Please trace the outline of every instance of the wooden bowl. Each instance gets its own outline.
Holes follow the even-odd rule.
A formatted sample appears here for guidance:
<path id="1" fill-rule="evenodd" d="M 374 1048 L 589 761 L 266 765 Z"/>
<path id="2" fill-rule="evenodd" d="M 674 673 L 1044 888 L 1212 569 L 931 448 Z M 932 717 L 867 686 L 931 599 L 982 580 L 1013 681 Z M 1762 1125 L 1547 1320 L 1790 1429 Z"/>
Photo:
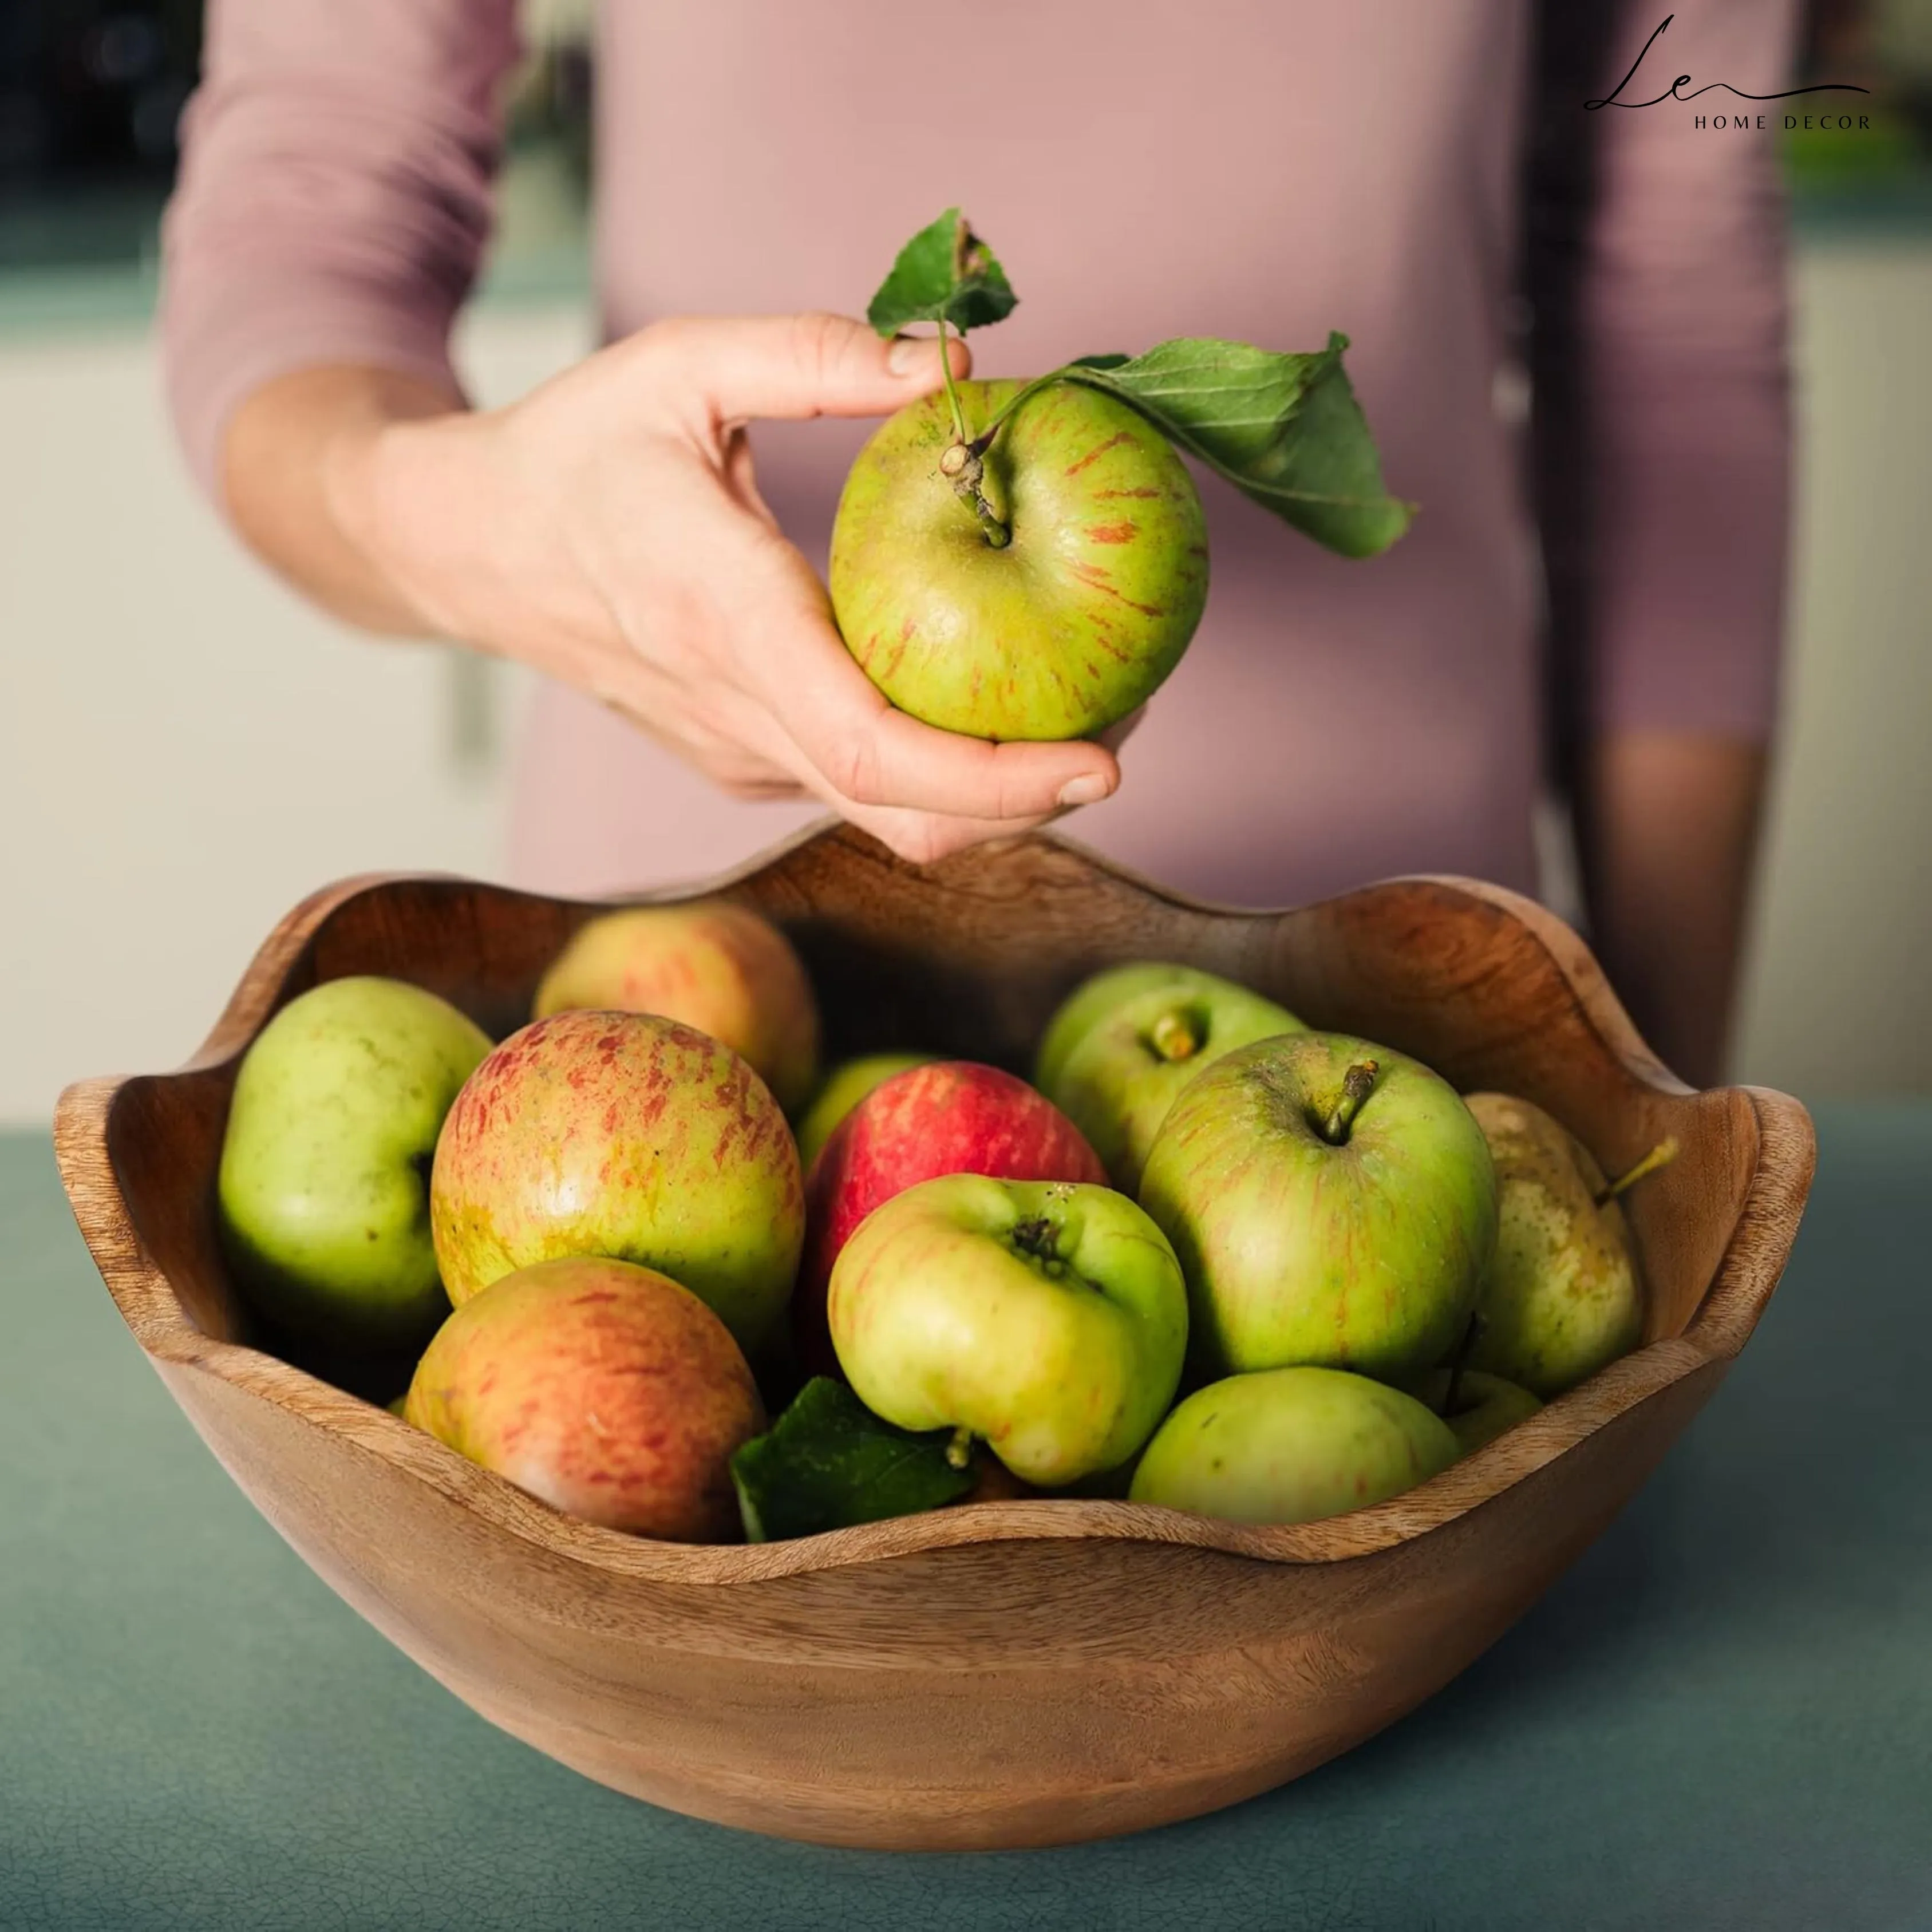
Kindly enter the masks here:
<path id="1" fill-rule="evenodd" d="M 239 1055 L 280 1005 L 322 980 L 364 971 L 406 977 L 446 994 L 498 1035 L 522 1022 L 540 970 L 593 908 L 442 877 L 351 880 L 308 899 L 268 939 L 200 1054 L 175 1073 L 79 1084 L 62 1096 L 55 1130 L 62 1175 L 88 1244 L 128 1325 L 196 1428 L 247 1495 L 333 1589 L 485 1718 L 592 1778 L 681 1812 L 799 1839 L 880 1848 L 1004 1848 L 1088 1840 L 1199 1814 L 1290 1779 L 1362 1741 L 1440 1688 L 1494 1640 L 1607 1524 L 1719 1383 L 1771 1295 L 1792 1241 L 1814 1162 L 1809 1118 L 1791 1098 L 1748 1088 L 1691 1092 L 1646 1051 L 1579 939 L 1536 905 L 1496 888 L 1445 878 L 1397 880 L 1282 914 L 1238 913 L 1184 902 L 1054 838 L 1036 836 L 914 869 L 850 830 L 811 833 L 711 888 L 772 914 L 795 936 L 821 988 L 830 1050 L 922 1046 L 1022 1066 L 1053 1004 L 1086 971 L 1134 956 L 1186 960 L 1248 982 L 1319 1025 L 1352 1030 L 1420 1056 L 1462 1088 L 1508 1090 L 1543 1103 L 1616 1172 L 1668 1133 L 1683 1151 L 1628 1203 L 1650 1296 L 1645 1345 L 1440 1477 L 1390 1502 L 1307 1526 L 1250 1528 L 1122 1502 L 1030 1499 L 966 1506 L 765 1546 L 686 1546 L 640 1540 L 565 1517 L 365 1400 L 256 1347 L 222 1268 L 212 1217 L 218 1152 Z"/>

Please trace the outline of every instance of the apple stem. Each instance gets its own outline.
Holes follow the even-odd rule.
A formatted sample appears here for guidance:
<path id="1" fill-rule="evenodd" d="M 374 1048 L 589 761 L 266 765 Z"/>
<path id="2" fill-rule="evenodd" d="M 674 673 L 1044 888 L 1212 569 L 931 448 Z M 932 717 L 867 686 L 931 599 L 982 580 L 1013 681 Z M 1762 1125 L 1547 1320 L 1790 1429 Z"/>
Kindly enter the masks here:
<path id="1" fill-rule="evenodd" d="M 963 446 L 970 443 L 970 436 L 950 368 L 950 342 L 946 322 L 943 316 L 938 320 L 938 339 L 943 382 L 958 443 Z"/>
<path id="2" fill-rule="evenodd" d="M 1160 1016 L 1150 1030 L 1149 1041 L 1155 1052 L 1168 1062 L 1180 1062 L 1190 1058 L 1198 1052 L 1203 1043 L 1200 1032 L 1189 1016 L 1171 1010 Z"/>
<path id="3" fill-rule="evenodd" d="M 988 546 L 997 549 L 1006 548 L 1012 540 L 1010 528 L 999 517 L 984 493 L 985 470 L 982 458 L 972 453 L 970 446 L 962 442 L 952 445 L 941 456 L 941 472 L 950 478 L 955 492 L 977 518 Z"/>
<path id="4" fill-rule="evenodd" d="M 984 491 L 984 452 L 991 435 L 976 442 L 971 437 L 951 371 L 947 323 L 942 316 L 937 323 L 942 379 L 956 440 L 941 454 L 939 467 L 962 500 L 974 512 L 990 548 L 1003 548 L 1010 542 L 1010 530 L 995 512 Z"/>
<path id="5" fill-rule="evenodd" d="M 1595 1204 L 1601 1207 L 1620 1196 L 1636 1183 L 1672 1162 L 1681 1150 L 1675 1136 L 1666 1136 L 1626 1172 L 1608 1184 L 1594 1196 Z"/>
<path id="6" fill-rule="evenodd" d="M 1346 1144 L 1352 1124 L 1360 1108 L 1372 1092 L 1379 1070 L 1377 1061 L 1368 1060 L 1351 1064 L 1343 1075 L 1341 1094 L 1322 1127 L 1323 1138 L 1333 1146 Z"/>
<path id="7" fill-rule="evenodd" d="M 968 1427 L 962 1424 L 955 1430 L 945 1451 L 946 1460 L 952 1468 L 963 1471 L 969 1466 L 972 1454 L 973 1432 Z"/>
<path id="8" fill-rule="evenodd" d="M 1480 1311 L 1472 1311 L 1450 1364 L 1448 1383 L 1438 1414 L 1445 1420 L 1456 1412 L 1455 1406 L 1467 1360 L 1484 1324 Z"/>

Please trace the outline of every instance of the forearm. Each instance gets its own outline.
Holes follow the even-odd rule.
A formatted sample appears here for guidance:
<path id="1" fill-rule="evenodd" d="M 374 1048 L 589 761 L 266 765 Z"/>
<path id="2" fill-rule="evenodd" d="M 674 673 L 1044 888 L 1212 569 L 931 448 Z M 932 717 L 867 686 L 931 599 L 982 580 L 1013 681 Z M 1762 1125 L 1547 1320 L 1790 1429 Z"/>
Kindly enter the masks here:
<path id="1" fill-rule="evenodd" d="M 381 434 L 396 423 L 446 414 L 464 406 L 455 392 L 422 380 L 368 367 L 322 367 L 268 382 L 237 408 L 220 448 L 222 493 L 236 528 L 256 555 L 296 589 L 334 615 L 367 629 L 393 635 L 422 635 L 435 628 L 384 563 L 368 534 L 370 506 L 363 498 L 371 454 Z"/>
<path id="2" fill-rule="evenodd" d="M 1577 802 L 1580 850 L 1594 944 L 1612 982 L 1651 1046 L 1673 1070 L 1696 1086 L 1713 1085 L 1724 1078 L 1742 946 L 1758 844 L 1766 759 L 1761 744 L 1699 734 L 1631 729 L 1598 737 L 1588 748 Z"/>

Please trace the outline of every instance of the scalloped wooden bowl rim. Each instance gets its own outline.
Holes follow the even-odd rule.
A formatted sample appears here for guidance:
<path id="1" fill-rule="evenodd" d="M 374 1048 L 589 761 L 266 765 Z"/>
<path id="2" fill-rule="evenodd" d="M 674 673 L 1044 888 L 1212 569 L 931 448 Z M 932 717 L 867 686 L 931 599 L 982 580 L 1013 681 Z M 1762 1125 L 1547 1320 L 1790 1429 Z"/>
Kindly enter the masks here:
<path id="1" fill-rule="evenodd" d="M 415 1475 L 500 1531 L 539 1548 L 613 1574 L 685 1585 L 751 1583 L 872 1563 L 917 1552 L 1000 1540 L 1113 1539 L 1191 1546 L 1274 1563 L 1317 1564 L 1364 1556 L 1433 1531 L 1478 1509 L 1636 1405 L 1703 1365 L 1736 1356 L 1774 1289 L 1811 1176 L 1816 1154 L 1808 1115 L 1789 1095 L 1744 1087 L 1759 1130 L 1756 1166 L 1718 1270 L 1684 1333 L 1637 1348 L 1436 1478 L 1388 1502 L 1312 1523 L 1255 1527 L 1129 1502 L 1065 1498 L 962 1505 L 785 1541 L 758 1545 L 687 1545 L 644 1540 L 564 1516 L 394 1416 L 278 1358 L 201 1332 L 136 1234 L 113 1169 L 106 1138 L 116 1097 L 130 1084 L 214 1070 L 238 1060 L 281 1001 L 289 972 L 312 936 L 351 899 L 401 884 L 448 880 L 506 898 L 581 907 L 686 900 L 725 890 L 816 838 L 853 838 L 845 829 L 814 826 L 704 884 L 601 901 L 538 895 L 437 872 L 369 873 L 337 881 L 299 903 L 264 943 L 201 1048 L 171 1073 L 82 1081 L 65 1090 L 56 1114 L 56 1154 L 78 1222 L 128 1327 L 149 1355 L 208 1373 Z M 1414 874 L 1370 884 L 1300 910 L 1341 904 L 1394 885 L 1426 884 L 1497 908 L 1526 929 L 1555 965 L 1586 1021 L 1634 1082 L 1663 1095 L 1692 1093 L 1649 1052 L 1579 938 L 1540 905 L 1507 889 L 1451 875 Z M 1212 915 L 1275 916 L 1175 893 L 1058 835 L 1034 833 L 1118 881 L 1177 908 Z"/>

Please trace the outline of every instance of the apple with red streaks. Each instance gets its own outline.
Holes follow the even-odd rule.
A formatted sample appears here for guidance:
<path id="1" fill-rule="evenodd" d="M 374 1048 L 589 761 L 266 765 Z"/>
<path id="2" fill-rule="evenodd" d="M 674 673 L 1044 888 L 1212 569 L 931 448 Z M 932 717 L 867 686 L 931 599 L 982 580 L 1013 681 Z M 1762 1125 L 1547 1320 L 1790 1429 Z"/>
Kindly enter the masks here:
<path id="1" fill-rule="evenodd" d="M 537 1264 L 509 1274 L 465 1301 L 442 1324 L 417 1366 L 404 1406 L 405 1418 L 467 1457 L 568 1514 L 617 1530 L 687 1543 L 736 1540 L 739 1516 L 728 1459 L 765 1426 L 765 1413 L 749 1365 L 727 1328 L 698 1298 L 662 1274 L 608 1258 L 578 1256 Z"/>
<path id="2" fill-rule="evenodd" d="M 895 707 L 939 728 L 990 740 L 1058 740 L 1091 735 L 1122 719 L 1144 702 L 1177 666 L 1203 614 L 1208 581 L 1207 522 L 1192 477 L 1170 442 L 1146 418 L 1114 398 L 1074 382 L 1053 382 L 1021 400 L 1019 381 L 964 381 L 954 386 L 964 420 L 977 428 L 999 420 L 998 433 L 983 453 L 980 489 L 993 514 L 988 524 L 962 500 L 944 466 L 958 442 L 948 398 L 938 392 L 900 409 L 868 441 L 848 474 L 834 524 L 827 578 L 835 616 L 848 650 Z"/>
<path id="3" fill-rule="evenodd" d="M 777 1101 L 748 1062 L 705 1033 L 658 1016 L 574 1010 L 532 1023 L 501 1043 L 478 1065 L 452 1106 L 436 1144 L 430 1187 L 430 1227 L 445 1286 L 458 1307 L 513 1270 L 572 1255 L 604 1256 L 661 1270 L 701 1298 L 746 1350 L 756 1349 L 778 1330 L 797 1262 L 804 1227 L 803 1186 L 795 1144 Z"/>
<path id="4" fill-rule="evenodd" d="M 534 998 L 532 1018 L 578 1008 L 650 1012 L 681 1022 L 718 1040 L 750 1061 L 788 1114 L 804 1106 L 816 1082 L 819 1022 L 814 992 L 802 964 L 784 934 L 758 911 L 724 900 L 703 900 L 680 904 L 634 906 L 596 917 L 578 930 L 545 973 Z"/>
<path id="5" fill-rule="evenodd" d="M 826 1319 L 826 1290 L 838 1254 L 868 1214 L 892 1197 L 926 1180 L 960 1173 L 1007 1179 L 1106 1184 L 1100 1158 L 1072 1123 L 1038 1091 L 1010 1073 L 977 1062 L 937 1061 L 899 1073 L 876 1087 L 845 1117 L 815 1160 L 806 1182 L 807 1234 L 793 1304 L 793 1335 L 800 1365 L 806 1373 L 838 1373 Z"/>

